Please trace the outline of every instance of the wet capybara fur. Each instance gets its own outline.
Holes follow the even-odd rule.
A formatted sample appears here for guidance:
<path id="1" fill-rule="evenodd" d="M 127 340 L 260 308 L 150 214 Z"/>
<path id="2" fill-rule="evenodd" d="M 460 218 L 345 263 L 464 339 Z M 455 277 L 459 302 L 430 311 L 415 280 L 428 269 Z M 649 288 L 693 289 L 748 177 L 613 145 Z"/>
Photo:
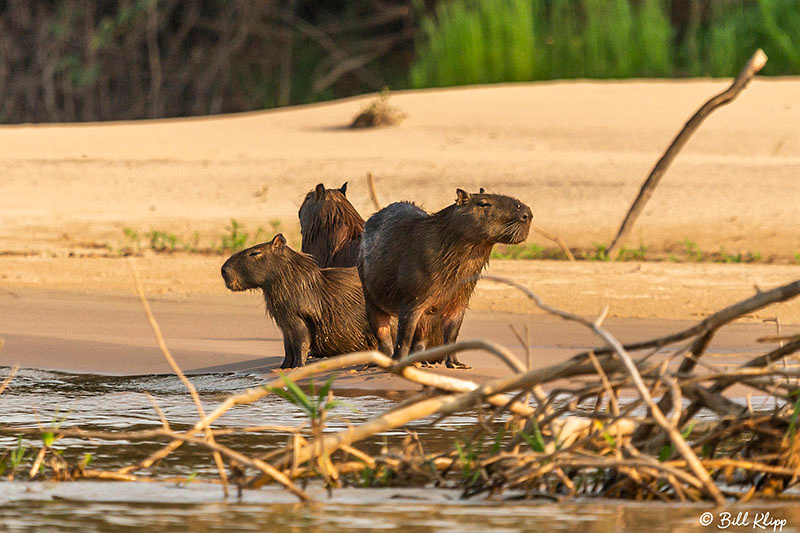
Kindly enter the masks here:
<path id="1" fill-rule="evenodd" d="M 302 239 L 301 252 L 312 255 L 322 268 L 333 267 L 356 267 L 365 221 L 346 197 L 347 182 L 338 189 L 326 189 L 322 183 L 307 194 L 299 210 Z"/>
<path id="2" fill-rule="evenodd" d="M 363 292 L 356 268 L 333 268 L 321 269 L 310 255 L 297 252 L 288 247 L 282 234 L 277 234 L 271 242 L 257 245 L 234 254 L 222 266 L 221 273 L 229 290 L 236 291 L 259 289 L 263 292 L 267 310 L 283 333 L 285 357 L 280 368 L 290 368 L 304 365 L 309 355 L 323 357 L 377 348 L 377 340 L 371 331 L 366 318 Z"/>
<path id="3" fill-rule="evenodd" d="M 400 359 L 408 355 L 417 339 L 424 339 L 432 316 L 441 315 L 445 344 L 456 341 L 468 302 L 477 283 L 477 277 L 488 262 L 493 245 L 497 243 L 515 244 L 524 241 L 529 233 L 532 217 L 531 209 L 517 199 L 502 195 L 479 193 L 472 195 L 458 188 L 455 203 L 431 215 L 414 204 L 406 202 L 394 203 L 379 211 L 367 220 L 362 238 L 358 269 L 364 289 L 368 320 L 383 352 Z M 398 316 L 397 340 L 392 344 L 389 325 L 391 316 Z M 447 367 L 465 367 L 453 356 L 447 356 Z"/>
<path id="4" fill-rule="evenodd" d="M 356 267 L 357 263 L 365 221 L 346 197 L 347 181 L 339 189 L 326 189 L 323 183 L 318 184 L 314 190 L 308 192 L 299 211 L 302 239 L 302 251 L 313 256 L 321 267 Z M 414 340 L 414 350 L 428 348 L 442 345 L 444 341 L 440 317 L 434 316 L 428 321 L 424 341 Z"/>

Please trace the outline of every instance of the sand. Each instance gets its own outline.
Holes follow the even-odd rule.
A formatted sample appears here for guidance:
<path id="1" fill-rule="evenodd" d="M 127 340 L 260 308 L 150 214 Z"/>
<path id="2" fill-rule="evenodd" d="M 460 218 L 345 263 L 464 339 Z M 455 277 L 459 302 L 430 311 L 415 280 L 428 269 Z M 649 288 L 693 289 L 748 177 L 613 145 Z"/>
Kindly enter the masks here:
<path id="1" fill-rule="evenodd" d="M 142 373 L 166 371 L 133 294 L 128 262 L 119 252 L 132 243 L 122 229 L 167 231 L 205 247 L 215 246 L 232 218 L 251 233 L 262 226 L 264 239 L 281 230 L 298 246 L 296 213 L 305 192 L 321 181 L 332 187 L 349 180 L 348 196 L 365 216 L 374 210 L 364 180 L 368 171 L 374 174 L 382 203 L 409 198 L 434 211 L 453 201 L 456 187 L 515 195 L 532 207 L 536 224 L 564 238 L 570 246 L 588 248 L 610 240 L 643 179 L 681 125 L 704 100 L 727 85 L 725 81 L 558 82 L 394 93 L 390 101 L 409 115 L 399 127 L 354 131 L 343 127 L 371 97 L 264 112 L 194 119 L 71 125 L 0 126 L 0 336 L 7 340 L 0 363 L 83 372 Z M 673 331 L 763 289 L 796 280 L 800 271 L 794 256 L 800 252 L 800 129 L 800 79 L 757 80 L 736 101 L 711 116 L 675 161 L 631 235 L 628 246 L 647 245 L 649 252 L 668 254 L 688 239 L 707 251 L 755 252 L 777 264 L 618 263 L 543 261 L 493 261 L 488 272 L 512 278 L 539 292 L 549 304 L 592 317 L 609 304 L 611 321 L 623 337 Z M 266 320 L 258 295 L 226 292 L 218 273 L 224 256 L 195 254 L 155 254 L 145 249 L 135 260 L 168 341 L 186 370 L 269 370 L 280 362 L 280 332 Z M 534 331 L 535 365 L 558 361 L 593 342 L 575 328 L 540 314 L 525 298 L 507 288 L 482 281 L 477 290 L 462 338 L 486 337 L 514 347 L 507 323 L 529 323 Z M 753 338 L 776 327 L 762 321 L 777 317 L 786 332 L 800 330 L 800 301 L 763 309 L 742 321 L 747 334 L 721 338 L 718 353 L 744 353 L 759 348 Z M 471 377 L 506 371 L 473 354 L 464 357 L 476 366 Z M 355 375 L 346 386 L 391 389 L 401 385 L 389 383 L 363 385 L 371 380 Z M 553 245 L 533 233 L 528 242 Z"/>

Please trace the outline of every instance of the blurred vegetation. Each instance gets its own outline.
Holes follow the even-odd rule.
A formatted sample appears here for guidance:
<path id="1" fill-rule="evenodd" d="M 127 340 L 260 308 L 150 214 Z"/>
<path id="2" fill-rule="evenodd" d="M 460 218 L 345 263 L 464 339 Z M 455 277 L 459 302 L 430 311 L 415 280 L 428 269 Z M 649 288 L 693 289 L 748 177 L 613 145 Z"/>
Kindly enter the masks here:
<path id="1" fill-rule="evenodd" d="M 175 0 L 10 0 L 0 3 L 0 123 L 89 121 L 199 115 L 252 110 L 338 98 L 381 89 L 583 77 L 604 78 L 734 75 L 756 47 L 763 47 L 770 58 L 763 74 L 800 74 L 800 8 L 795 0 Z"/>
<path id="2" fill-rule="evenodd" d="M 444 86 L 492 82 L 576 78 L 609 78 L 735 75 L 756 48 L 763 47 L 770 60 L 763 73 L 769 75 L 800 74 L 800 3 L 796 0 L 529 0 L 454 0 L 439 3 L 433 13 L 422 17 L 421 36 L 416 45 L 416 59 L 409 75 L 413 87 Z"/>
<path id="3" fill-rule="evenodd" d="M 405 83 L 413 45 L 413 13 L 406 1 L 244 0 L 0 0 L 0 123 L 89 121 L 199 115 L 243 111 L 329 99 L 378 90 L 385 86 Z"/>

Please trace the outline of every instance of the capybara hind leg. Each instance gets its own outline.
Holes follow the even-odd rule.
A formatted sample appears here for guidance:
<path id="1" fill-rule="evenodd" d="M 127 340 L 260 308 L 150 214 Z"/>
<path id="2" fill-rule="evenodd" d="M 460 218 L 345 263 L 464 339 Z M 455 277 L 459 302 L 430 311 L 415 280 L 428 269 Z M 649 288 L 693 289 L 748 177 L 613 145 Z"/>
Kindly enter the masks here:
<path id="1" fill-rule="evenodd" d="M 366 303 L 366 313 L 369 325 L 378 342 L 378 349 L 383 353 L 392 357 L 394 343 L 391 331 L 391 316 L 385 313 L 367 300 Z"/>
<path id="2" fill-rule="evenodd" d="M 423 314 L 419 320 L 414 334 L 411 351 L 412 353 L 425 350 L 428 346 L 431 315 Z"/>
<path id="3" fill-rule="evenodd" d="M 452 318 L 446 317 L 444 318 L 443 323 L 444 339 L 446 344 L 451 344 L 456 342 L 463 320 L 464 312 L 462 311 Z M 471 367 L 458 361 L 456 353 L 451 353 L 446 356 L 445 365 L 449 368 L 469 369 Z"/>
<path id="4" fill-rule="evenodd" d="M 398 325 L 397 338 L 393 358 L 397 360 L 400 360 L 409 354 L 418 323 L 422 315 L 423 310 L 419 309 L 412 309 L 400 313 L 398 317 Z"/>

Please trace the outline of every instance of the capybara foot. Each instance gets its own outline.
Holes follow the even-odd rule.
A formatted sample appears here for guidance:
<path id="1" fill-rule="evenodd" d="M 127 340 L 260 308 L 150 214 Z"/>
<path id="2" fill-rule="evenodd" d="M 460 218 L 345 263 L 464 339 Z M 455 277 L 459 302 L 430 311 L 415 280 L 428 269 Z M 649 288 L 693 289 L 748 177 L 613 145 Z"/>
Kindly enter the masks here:
<path id="1" fill-rule="evenodd" d="M 471 369 L 472 367 L 461 362 L 456 360 L 451 360 L 453 361 L 447 361 L 446 363 L 446 367 L 448 368 L 459 369 Z"/>

